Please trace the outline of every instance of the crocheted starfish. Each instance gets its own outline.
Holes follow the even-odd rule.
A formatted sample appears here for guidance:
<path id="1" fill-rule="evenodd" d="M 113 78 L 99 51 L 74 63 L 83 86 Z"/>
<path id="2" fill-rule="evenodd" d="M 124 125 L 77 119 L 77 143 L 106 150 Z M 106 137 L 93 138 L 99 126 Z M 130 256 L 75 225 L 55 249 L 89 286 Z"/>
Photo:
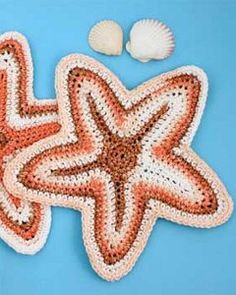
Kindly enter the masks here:
<path id="1" fill-rule="evenodd" d="M 18 199 L 14 194 L 10 195 L 5 189 L 2 182 L 4 169 L 7 162 L 18 152 L 36 141 L 52 134 L 59 130 L 59 125 L 56 123 L 57 119 L 57 104 L 53 101 L 38 101 L 33 97 L 32 90 L 32 65 L 30 53 L 28 45 L 24 37 L 17 33 L 10 32 L 0 36 L 0 237 L 18 252 L 32 254 L 39 250 L 43 245 L 46 239 L 50 226 L 51 217 L 49 208 L 36 203 L 32 203 Z"/>
<path id="2" fill-rule="evenodd" d="M 203 110 L 207 93 L 207 79 L 203 71 L 193 66 L 183 67 L 155 78 L 131 91 L 126 90 L 119 80 L 106 68 L 94 60 L 81 55 L 72 55 L 62 60 L 57 70 L 57 86 L 60 121 L 63 125 L 59 133 L 36 143 L 19 154 L 9 163 L 4 176 L 5 184 L 10 192 L 23 195 L 28 199 L 52 205 L 71 207 L 82 211 L 84 242 L 93 267 L 103 278 L 110 280 L 119 279 L 131 269 L 144 247 L 156 218 L 161 217 L 183 224 L 200 227 L 209 227 L 218 225 L 226 221 L 232 210 L 231 200 L 218 178 L 193 152 L 189 146 L 196 130 Z"/>

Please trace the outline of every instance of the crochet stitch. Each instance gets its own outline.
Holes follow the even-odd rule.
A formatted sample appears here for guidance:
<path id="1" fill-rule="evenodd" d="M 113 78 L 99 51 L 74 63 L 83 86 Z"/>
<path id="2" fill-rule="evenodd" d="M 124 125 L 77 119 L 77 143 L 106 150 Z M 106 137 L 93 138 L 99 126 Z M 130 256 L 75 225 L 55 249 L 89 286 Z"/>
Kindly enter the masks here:
<path id="1" fill-rule="evenodd" d="M 92 266 L 99 275 L 108 280 L 117 280 L 129 272 L 144 248 L 156 218 L 164 218 L 182 224 L 204 228 L 220 225 L 228 219 L 232 210 L 232 201 L 221 182 L 214 173 L 190 148 L 191 141 L 198 126 L 204 107 L 207 94 L 207 77 L 201 69 L 193 66 L 186 66 L 159 76 L 130 91 L 126 89 L 112 73 L 97 61 L 82 55 L 70 55 L 62 60 L 57 69 L 56 83 L 60 120 L 62 127 L 58 133 L 34 143 L 15 156 L 7 165 L 4 176 L 4 182 L 8 190 L 13 194 L 24 196 L 28 200 L 38 202 L 48 205 L 63 206 L 81 210 L 84 242 Z"/>
<path id="2" fill-rule="evenodd" d="M 5 189 L 2 181 L 4 169 L 7 162 L 22 149 L 30 145 L 38 140 L 53 134 L 59 130 L 59 124 L 57 123 L 57 106 L 55 100 L 36 100 L 33 95 L 32 88 L 32 75 L 33 70 L 29 47 L 24 37 L 18 33 L 10 32 L 0 36 L 0 237 L 13 248 L 19 252 L 27 254 L 32 254 L 38 251 L 42 247 L 46 240 L 49 231 L 51 220 L 50 208 L 46 206 L 35 203 L 31 203 L 17 198 L 15 194 L 9 194 Z M 18 197 L 24 197 L 19 193 Z"/>

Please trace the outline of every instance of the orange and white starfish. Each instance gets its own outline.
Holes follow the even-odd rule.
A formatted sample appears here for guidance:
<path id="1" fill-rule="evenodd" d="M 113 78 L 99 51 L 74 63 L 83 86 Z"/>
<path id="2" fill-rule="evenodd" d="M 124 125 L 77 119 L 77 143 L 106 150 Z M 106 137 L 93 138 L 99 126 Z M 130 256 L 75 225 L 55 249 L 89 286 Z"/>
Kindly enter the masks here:
<path id="1" fill-rule="evenodd" d="M 102 65 L 94 60 L 82 55 L 72 55 L 63 59 L 57 69 L 57 92 L 60 120 L 62 127 L 58 133 L 35 143 L 18 154 L 5 168 L 4 183 L 10 192 L 18 196 L 23 195 L 26 199 L 49 205 L 70 207 L 82 211 L 83 231 L 84 242 L 92 265 L 98 274 L 108 280 L 116 280 L 128 273 L 143 250 L 156 219 L 161 217 L 182 224 L 199 227 L 211 227 L 224 223 L 229 217 L 232 210 L 232 201 L 221 182 L 211 170 L 190 148 L 191 141 L 198 126 L 204 107 L 207 94 L 207 77 L 203 71 L 193 66 L 186 66 L 157 77 L 129 92 L 112 73 Z"/>
<path id="2" fill-rule="evenodd" d="M 7 162 L 22 149 L 43 138 L 53 134 L 58 131 L 60 127 L 57 121 L 57 106 L 55 100 L 36 100 L 33 95 L 32 88 L 32 75 L 33 70 L 29 47 L 24 37 L 16 32 L 10 32 L 0 36 L 0 237 L 4 240 L 13 248 L 19 252 L 27 254 L 32 254 L 38 251 L 42 247 L 46 240 L 50 228 L 51 218 L 50 208 L 44 205 L 21 200 L 14 195 L 7 192 L 2 182 L 4 169 Z M 24 196 L 18 195 L 22 198 Z"/>

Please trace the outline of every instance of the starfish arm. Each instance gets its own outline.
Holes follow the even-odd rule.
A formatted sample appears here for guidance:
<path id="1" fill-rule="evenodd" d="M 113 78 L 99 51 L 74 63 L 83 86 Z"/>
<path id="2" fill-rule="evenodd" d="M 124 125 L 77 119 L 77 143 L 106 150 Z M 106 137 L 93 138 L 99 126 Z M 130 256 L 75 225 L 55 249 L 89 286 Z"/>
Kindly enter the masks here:
<path id="1" fill-rule="evenodd" d="M 0 137 L 0 237 L 17 251 L 26 254 L 33 254 L 40 250 L 45 242 L 49 232 L 51 220 L 51 211 L 49 207 L 39 204 L 23 201 L 7 192 L 2 182 L 3 174 L 6 163 L 17 153 L 22 149 L 36 141 L 59 130 L 59 125 L 57 122 L 57 106 L 55 100 L 37 100 L 33 95 L 33 68 L 29 46 L 25 38 L 21 34 L 14 32 L 9 32 L 0 36 Z"/>
<path id="2" fill-rule="evenodd" d="M 114 199 L 116 194 L 115 187 L 110 186 L 110 190 L 106 197 L 102 197 L 101 200 L 92 198 L 88 200 L 87 207 L 82 210 L 83 232 L 84 243 L 92 265 L 96 272 L 105 279 L 110 281 L 117 280 L 128 273 L 132 269 L 143 250 L 151 233 L 154 224 L 158 215 L 155 209 L 155 205 L 151 200 L 147 200 L 147 202 L 143 199 L 144 195 L 139 192 L 136 188 L 139 180 L 135 173 L 130 176 L 128 181 L 125 186 L 125 215 L 121 227 L 117 231 L 116 226 L 115 203 Z M 111 181 L 107 175 L 108 184 Z"/>
<path id="3" fill-rule="evenodd" d="M 46 206 L 42 206 L 36 203 L 31 203 L 27 201 L 22 201 L 16 198 L 14 200 L 18 206 L 13 202 L 13 198 L 9 196 L 4 187 L 0 185 L 0 237 L 11 247 L 17 252 L 24 254 L 32 255 L 36 253 L 43 247 L 46 242 L 50 230 L 51 224 L 51 211 L 50 207 Z"/>
<path id="4" fill-rule="evenodd" d="M 221 182 L 216 175 L 187 145 L 180 148 L 175 149 L 173 153 L 167 156 L 159 157 L 143 164 L 138 172 L 140 183 L 137 189 L 144 192 L 146 198 L 154 200 L 155 205 L 158 216 L 180 223 L 187 225 L 199 227 L 210 227 L 219 225 L 227 221 L 232 212 L 232 200 Z"/>
<path id="5" fill-rule="evenodd" d="M 90 199 L 89 208 L 84 208 L 82 212 L 83 237 L 85 246 L 92 266 L 97 273 L 106 280 L 111 281 L 118 280 L 131 271 L 138 259 L 144 249 L 157 217 L 154 211 L 150 207 L 146 208 L 141 220 L 136 224 L 135 216 L 130 216 L 131 219 L 128 223 L 127 219 L 122 229 L 119 233 L 112 230 L 108 231 L 101 226 L 96 229 L 96 225 L 100 219 L 95 219 L 93 213 L 96 206 L 94 199 Z M 97 240 L 95 239 L 94 234 L 95 233 L 94 228 L 98 231 L 99 229 L 99 235 Z M 115 225 L 115 215 L 111 224 Z M 106 224 L 108 218 L 103 220 Z M 127 208 L 127 212 L 131 210 L 131 208 Z M 126 227 L 130 229 L 126 231 Z"/>
<path id="6" fill-rule="evenodd" d="M 28 43 L 24 36 L 16 32 L 9 32 L 0 36 L 0 72 L 6 75 L 7 84 L 1 84 L 1 88 L 5 90 L 7 97 L 6 101 L 2 98 L 1 104 L 2 102 L 5 106 L 4 113 L 1 113 L 1 118 L 8 119 L 9 125 L 16 129 L 20 129 L 25 125 L 30 125 L 33 123 L 36 125 L 43 123 L 48 123 L 56 120 L 57 104 L 55 100 L 36 100 L 33 94 L 33 68 L 30 50 Z M 32 120 L 32 114 L 34 117 Z"/>

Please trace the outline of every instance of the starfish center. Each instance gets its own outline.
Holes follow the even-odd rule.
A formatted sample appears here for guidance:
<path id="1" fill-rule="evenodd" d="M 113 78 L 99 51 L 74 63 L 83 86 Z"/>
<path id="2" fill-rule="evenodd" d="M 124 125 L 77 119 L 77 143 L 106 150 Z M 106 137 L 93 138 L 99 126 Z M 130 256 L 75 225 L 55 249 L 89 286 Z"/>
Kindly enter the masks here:
<path id="1" fill-rule="evenodd" d="M 137 160 L 137 152 L 139 149 L 137 144 L 133 143 L 128 140 L 123 140 L 121 138 L 117 139 L 116 139 L 108 146 L 104 156 L 104 162 L 106 166 L 114 176 L 118 176 L 120 177 L 125 174 L 130 170 L 135 167 Z"/>

